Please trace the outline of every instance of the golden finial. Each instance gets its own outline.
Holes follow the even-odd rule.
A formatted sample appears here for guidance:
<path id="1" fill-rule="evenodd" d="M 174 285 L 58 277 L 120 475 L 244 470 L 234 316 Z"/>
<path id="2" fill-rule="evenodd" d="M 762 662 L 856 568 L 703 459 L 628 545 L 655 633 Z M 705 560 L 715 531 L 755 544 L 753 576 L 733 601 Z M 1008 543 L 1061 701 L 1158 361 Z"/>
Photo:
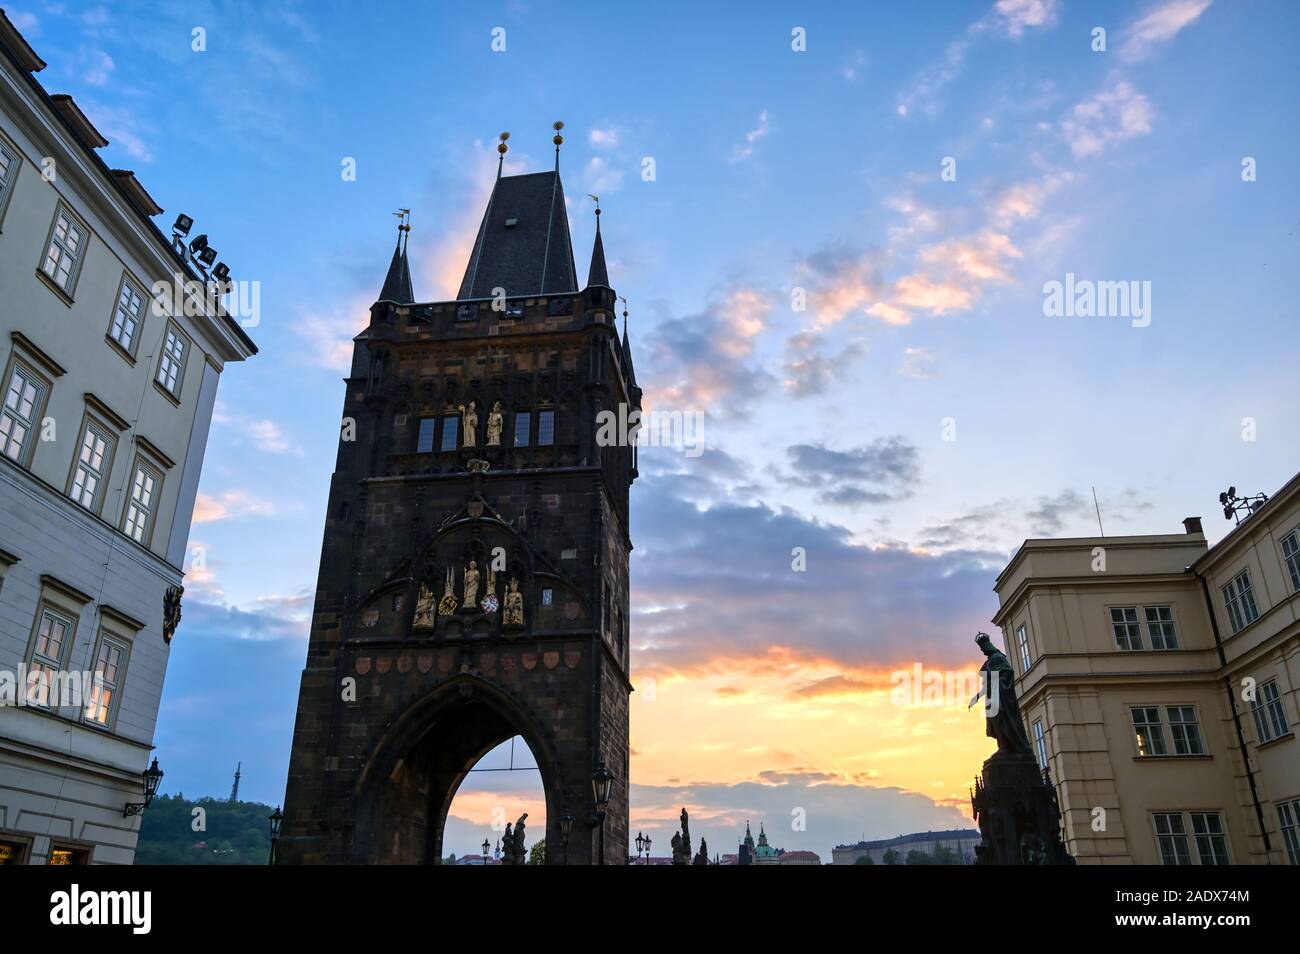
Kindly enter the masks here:
<path id="1" fill-rule="evenodd" d="M 552 125 L 557 134 L 553 137 L 553 141 L 558 150 L 559 147 L 564 141 L 560 131 L 564 128 L 564 123 L 561 121 L 557 121 Z"/>
<path id="2" fill-rule="evenodd" d="M 501 156 L 504 156 L 508 150 L 507 141 L 510 135 L 509 131 L 505 131 L 499 134 L 499 143 L 497 150 Z"/>

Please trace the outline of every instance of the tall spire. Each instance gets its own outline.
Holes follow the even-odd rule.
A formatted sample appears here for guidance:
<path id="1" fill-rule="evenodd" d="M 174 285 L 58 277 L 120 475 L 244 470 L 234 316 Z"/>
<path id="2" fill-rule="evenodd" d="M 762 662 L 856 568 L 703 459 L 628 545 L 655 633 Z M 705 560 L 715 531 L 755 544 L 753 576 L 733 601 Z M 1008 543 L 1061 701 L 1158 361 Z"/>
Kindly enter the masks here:
<path id="1" fill-rule="evenodd" d="M 596 233 L 589 272 L 588 286 L 597 286 L 610 287 L 606 265 L 600 228 L 600 220 L 601 210 L 599 206 L 599 196 L 588 194 L 596 203 L 595 215 L 596 219 Z"/>
<path id="2" fill-rule="evenodd" d="M 497 149 L 499 156 L 499 161 L 497 175 L 497 179 L 502 178 L 504 158 L 508 150 L 507 140 L 511 134 L 507 131 L 503 131 L 499 136 L 499 143 Z"/>
<path id="3" fill-rule="evenodd" d="M 391 263 L 378 299 L 379 303 L 386 301 L 398 304 L 412 304 L 414 300 L 413 288 L 406 248 L 410 230 L 408 209 L 401 209 L 394 213 L 399 219 L 397 242 Z M 402 240 L 405 234 L 407 241 Z"/>
<path id="4" fill-rule="evenodd" d="M 552 138 L 555 146 L 555 170 L 558 174 L 559 168 L 559 160 L 560 148 L 564 140 L 561 131 L 564 127 L 563 121 L 557 121 L 552 125 L 556 135 Z"/>

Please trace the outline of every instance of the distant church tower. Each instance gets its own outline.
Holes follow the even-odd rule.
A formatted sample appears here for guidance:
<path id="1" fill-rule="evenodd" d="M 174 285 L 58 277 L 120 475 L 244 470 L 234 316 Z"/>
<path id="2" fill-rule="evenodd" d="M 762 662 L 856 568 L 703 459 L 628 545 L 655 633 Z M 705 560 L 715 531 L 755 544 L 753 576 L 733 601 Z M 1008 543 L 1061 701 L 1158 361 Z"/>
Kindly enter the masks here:
<path id="1" fill-rule="evenodd" d="M 499 147 L 502 161 L 455 300 L 419 304 L 412 289 L 405 214 L 389 269 L 366 329 L 357 335 L 342 407 L 342 436 L 331 484 L 306 666 L 303 671 L 278 859 L 282 863 L 437 863 L 445 854 L 441 836 L 449 806 L 470 767 L 492 747 L 518 734 L 527 742 L 540 769 L 547 819 L 528 819 L 528 846 L 545 836 L 548 864 L 597 862 L 592 777 L 602 764 L 614 775 L 605 824 L 606 864 L 626 861 L 628 816 L 629 490 L 637 474 L 635 446 L 596 438 L 602 411 L 622 420 L 641 405 L 625 326 L 620 337 L 598 221 L 586 286 L 578 284 L 559 164 L 559 123 L 554 171 L 504 176 L 505 133 Z M 566 847 L 560 821 L 574 820 Z"/>
<path id="2" fill-rule="evenodd" d="M 242 762 L 239 762 L 235 773 L 229 801 L 233 803 L 238 801 L 239 784 L 241 776 L 240 770 L 242 767 Z"/>

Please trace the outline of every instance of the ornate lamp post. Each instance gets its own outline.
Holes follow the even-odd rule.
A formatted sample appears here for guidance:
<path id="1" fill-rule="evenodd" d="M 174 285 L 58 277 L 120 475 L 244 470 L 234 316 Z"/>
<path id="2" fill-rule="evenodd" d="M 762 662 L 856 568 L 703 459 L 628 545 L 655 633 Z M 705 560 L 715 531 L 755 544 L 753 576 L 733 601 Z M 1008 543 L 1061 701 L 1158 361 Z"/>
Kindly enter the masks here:
<path id="1" fill-rule="evenodd" d="M 149 768 L 143 772 L 144 792 L 144 801 L 126 803 L 124 807 L 124 817 L 130 817 L 141 813 L 149 805 L 159 789 L 164 773 L 159 767 L 157 758 L 154 758 Z"/>
<path id="2" fill-rule="evenodd" d="M 491 844 L 489 840 L 485 838 L 484 842 L 482 843 L 483 865 L 487 866 L 489 857 L 491 850 Z"/>
<path id="3" fill-rule="evenodd" d="M 278 805 L 275 810 L 268 818 L 270 829 L 270 850 L 268 864 L 272 866 L 275 862 L 276 847 L 280 832 L 283 818 L 281 809 Z"/>
<path id="4" fill-rule="evenodd" d="M 652 840 L 650 836 L 646 836 L 644 840 L 645 858 L 643 864 L 648 865 L 650 856 Z"/>
<path id="5" fill-rule="evenodd" d="M 561 836 L 561 841 L 563 856 L 563 862 L 566 867 L 569 863 L 569 848 L 570 836 L 574 820 L 573 815 L 566 809 L 560 820 Z"/>
<path id="6" fill-rule="evenodd" d="M 635 860 L 640 861 L 643 854 L 645 843 L 645 839 L 642 833 L 639 831 L 636 840 L 635 838 L 636 851 Z"/>
<path id="7" fill-rule="evenodd" d="M 596 816 L 594 827 L 599 827 L 599 852 L 598 865 L 605 865 L 605 833 L 604 824 L 607 812 L 610 793 L 614 776 L 602 759 L 591 779 Z"/>

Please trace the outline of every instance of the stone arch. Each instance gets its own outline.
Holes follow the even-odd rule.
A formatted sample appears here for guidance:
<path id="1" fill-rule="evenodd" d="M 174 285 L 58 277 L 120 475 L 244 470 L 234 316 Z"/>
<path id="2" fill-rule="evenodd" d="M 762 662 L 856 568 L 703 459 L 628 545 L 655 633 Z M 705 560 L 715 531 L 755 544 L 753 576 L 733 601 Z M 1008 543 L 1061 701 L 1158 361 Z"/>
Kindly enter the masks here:
<path id="1" fill-rule="evenodd" d="M 545 797 L 548 845 L 561 844 L 560 819 L 564 812 L 566 786 L 561 763 L 544 730 L 510 693 L 474 673 L 462 672 L 410 705 L 383 730 L 358 779 L 352 795 L 353 829 L 348 861 L 361 864 L 434 864 L 444 856 L 443 835 L 447 814 L 456 793 L 472 767 L 497 745 L 517 735 L 522 737 L 536 760 Z M 529 845 L 542 836 L 535 828 Z"/>

